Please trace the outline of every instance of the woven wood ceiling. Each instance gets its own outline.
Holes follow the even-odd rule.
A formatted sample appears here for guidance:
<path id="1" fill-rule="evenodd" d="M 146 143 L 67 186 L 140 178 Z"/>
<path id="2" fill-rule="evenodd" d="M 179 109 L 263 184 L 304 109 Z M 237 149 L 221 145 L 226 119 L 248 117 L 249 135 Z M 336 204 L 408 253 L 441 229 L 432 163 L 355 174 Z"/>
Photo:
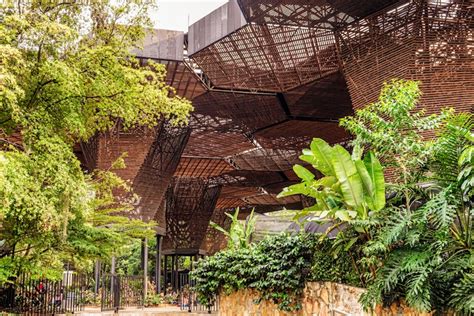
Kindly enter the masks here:
<path id="1" fill-rule="evenodd" d="M 277 200 L 276 194 L 284 187 L 298 180 L 291 169 L 298 159 L 301 149 L 307 146 L 313 137 L 321 137 L 332 143 L 346 142 L 348 135 L 336 124 L 339 118 L 352 114 L 354 110 L 376 100 L 383 82 L 395 78 L 416 79 L 422 82 L 423 95 L 421 105 L 430 113 L 438 111 L 443 106 L 451 106 L 464 111 L 472 111 L 474 106 L 474 5 L 466 0 L 357 0 L 238 0 L 248 24 L 198 51 L 183 61 L 155 60 L 167 66 L 167 83 L 176 89 L 176 94 L 191 99 L 195 108 L 188 127 L 181 130 L 162 124 L 155 131 L 139 130 L 126 134 L 100 135 L 82 146 L 86 162 L 90 168 L 104 167 L 122 151 L 132 152 L 123 176 L 133 182 L 136 190 L 144 194 L 140 212 L 145 218 L 155 218 L 168 232 L 164 248 L 216 251 L 222 244 L 222 237 L 208 227 L 209 219 L 228 226 L 224 212 L 240 207 L 246 212 L 254 207 L 261 212 L 298 207 L 309 202 L 298 197 Z"/>

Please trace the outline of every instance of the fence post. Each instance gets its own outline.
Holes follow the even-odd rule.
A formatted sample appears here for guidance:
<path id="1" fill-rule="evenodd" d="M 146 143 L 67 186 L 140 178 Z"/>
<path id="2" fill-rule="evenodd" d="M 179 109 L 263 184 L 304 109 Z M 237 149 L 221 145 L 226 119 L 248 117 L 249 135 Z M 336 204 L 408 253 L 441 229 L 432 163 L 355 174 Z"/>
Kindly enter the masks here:
<path id="1" fill-rule="evenodd" d="M 111 276 L 113 277 L 112 278 L 114 287 L 113 295 L 113 299 L 114 311 L 117 314 L 120 308 L 120 295 L 121 297 L 120 288 L 121 288 L 120 281 L 120 277 L 115 274 Z"/>

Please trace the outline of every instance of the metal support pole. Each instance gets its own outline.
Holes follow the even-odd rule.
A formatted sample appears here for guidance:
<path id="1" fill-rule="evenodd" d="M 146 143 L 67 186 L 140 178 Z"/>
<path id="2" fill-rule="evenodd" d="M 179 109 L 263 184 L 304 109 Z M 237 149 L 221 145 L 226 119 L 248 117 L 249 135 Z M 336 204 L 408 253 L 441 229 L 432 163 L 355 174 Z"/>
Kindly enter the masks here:
<path id="1" fill-rule="evenodd" d="M 115 303 L 116 301 L 116 297 L 115 299 L 116 294 L 117 294 L 115 290 L 116 276 L 115 274 L 116 270 L 116 260 L 115 256 L 112 256 L 111 261 L 111 270 L 110 283 L 111 289 L 110 287 L 110 292 L 112 295 L 112 301 L 114 305 L 114 307 L 117 307 Z"/>
<path id="2" fill-rule="evenodd" d="M 95 296 L 97 296 L 99 291 L 100 286 L 101 262 L 98 260 L 97 259 L 95 263 L 94 278 L 95 282 L 94 291 Z"/>
<path id="3" fill-rule="evenodd" d="M 147 238 L 144 238 L 142 244 L 142 250 L 143 252 L 142 257 L 143 263 L 142 261 L 143 271 L 143 290 L 144 300 L 145 300 L 147 296 L 148 286 L 148 243 Z"/>
<path id="4" fill-rule="evenodd" d="M 172 255 L 171 260 L 171 285 L 173 292 L 175 289 L 175 275 L 174 277 L 175 269 L 175 255 Z"/>
<path id="5" fill-rule="evenodd" d="M 190 275 L 188 273 L 188 290 L 189 294 L 188 303 L 188 312 L 190 313 L 192 312 L 193 302 L 192 294 L 191 289 L 192 287 Z M 194 256 L 190 256 L 190 268 L 189 272 L 192 272 L 193 270 L 193 260 Z"/>
<path id="6" fill-rule="evenodd" d="M 144 250 L 145 252 L 144 245 L 144 240 L 142 240 L 140 254 L 140 270 L 143 271 L 144 269 Z"/>
<path id="7" fill-rule="evenodd" d="M 175 287 L 176 287 L 175 291 L 177 292 L 179 289 L 179 257 L 177 254 L 176 256 L 175 265 L 176 263 L 175 272 Z"/>
<path id="8" fill-rule="evenodd" d="M 164 293 L 166 294 L 167 289 L 168 285 L 168 257 L 166 254 L 164 257 Z"/>
<path id="9" fill-rule="evenodd" d="M 162 245 L 162 236 L 157 234 L 156 237 L 157 240 L 156 247 L 155 270 L 155 271 L 156 293 L 159 294 L 160 293 L 162 288 L 161 285 L 161 261 L 162 257 L 161 253 Z"/>

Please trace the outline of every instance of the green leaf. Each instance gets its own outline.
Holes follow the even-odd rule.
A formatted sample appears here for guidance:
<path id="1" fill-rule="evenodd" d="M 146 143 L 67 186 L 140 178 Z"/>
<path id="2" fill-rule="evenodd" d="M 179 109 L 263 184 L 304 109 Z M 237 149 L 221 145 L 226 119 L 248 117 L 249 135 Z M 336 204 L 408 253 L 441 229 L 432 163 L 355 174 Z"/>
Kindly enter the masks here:
<path id="1" fill-rule="evenodd" d="M 330 145 L 323 140 L 319 138 L 315 138 L 311 143 L 310 147 L 312 151 L 305 150 L 300 158 L 302 160 L 308 162 L 312 164 L 314 168 L 321 172 L 323 175 L 328 176 L 334 175 L 334 170 L 330 160 L 332 149 Z"/>
<path id="2" fill-rule="evenodd" d="M 333 185 L 337 183 L 337 181 L 336 177 L 332 176 L 328 176 L 321 178 L 316 181 L 311 185 L 314 187 L 318 187 L 320 186 L 329 188 L 333 186 Z"/>
<path id="3" fill-rule="evenodd" d="M 356 143 L 352 151 L 352 158 L 354 161 L 361 160 L 362 155 L 363 151 L 360 145 L 361 144 Z"/>
<path id="4" fill-rule="evenodd" d="M 336 145 L 333 149 L 332 162 L 337 178 L 341 184 L 341 190 L 345 203 L 352 208 L 359 209 L 363 204 L 363 187 L 361 179 L 357 171 L 357 169 L 354 163 L 351 159 L 351 155 L 340 145 Z"/>
<path id="5" fill-rule="evenodd" d="M 277 196 L 277 198 L 280 198 L 288 196 L 300 194 L 305 195 L 310 195 L 310 191 L 308 187 L 307 183 L 298 183 L 284 188 Z"/>
<path id="6" fill-rule="evenodd" d="M 374 193 L 374 186 L 372 182 L 372 180 L 366 167 L 363 161 L 361 160 L 357 160 L 355 161 L 354 162 L 356 167 L 363 184 L 366 201 L 369 205 L 369 208 L 372 202 L 372 198 L 371 198 Z"/>
<path id="7" fill-rule="evenodd" d="M 369 192 L 370 196 L 370 202 L 369 207 L 374 211 L 379 211 L 385 207 L 385 185 L 383 169 L 379 161 L 373 152 L 369 152 L 364 158 L 364 163 L 370 179 L 372 186 L 372 190 L 373 191 Z"/>
<path id="8" fill-rule="evenodd" d="M 358 241 L 359 237 L 355 237 L 353 238 L 345 245 L 344 250 L 347 251 Z"/>
<path id="9" fill-rule="evenodd" d="M 222 233 L 226 236 L 229 236 L 229 233 L 223 228 L 217 224 L 211 221 L 209 224 L 211 227 L 217 230 Z"/>
<path id="10" fill-rule="evenodd" d="M 309 170 L 302 166 L 298 164 L 297 164 L 293 166 L 293 169 L 297 176 L 303 180 L 307 182 L 308 182 L 312 181 L 315 177 L 315 175 L 309 171 Z"/>
<path id="11" fill-rule="evenodd" d="M 339 219 L 343 221 L 348 221 L 352 220 L 352 219 L 349 214 L 347 210 L 340 210 L 335 212 L 335 216 Z"/>

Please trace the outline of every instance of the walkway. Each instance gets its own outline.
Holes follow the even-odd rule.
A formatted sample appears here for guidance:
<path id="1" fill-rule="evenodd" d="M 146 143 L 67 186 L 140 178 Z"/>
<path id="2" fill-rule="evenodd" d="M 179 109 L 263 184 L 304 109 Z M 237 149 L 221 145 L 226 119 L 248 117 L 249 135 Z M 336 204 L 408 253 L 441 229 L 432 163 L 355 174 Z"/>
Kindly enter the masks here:
<path id="1" fill-rule="evenodd" d="M 186 311 L 182 311 L 179 307 L 157 307 L 155 308 L 142 308 L 144 309 L 136 308 L 125 309 L 119 311 L 118 315 L 137 316 L 143 316 L 141 315 L 152 316 L 156 315 L 161 316 L 181 316 L 210 315 L 206 312 L 194 312 L 190 313 Z M 75 315 L 86 316 L 111 315 L 115 315 L 113 311 L 101 312 L 99 308 L 94 308 L 86 307 L 84 311 L 76 312 Z M 212 314 L 216 315 L 218 313 L 214 312 Z"/>

